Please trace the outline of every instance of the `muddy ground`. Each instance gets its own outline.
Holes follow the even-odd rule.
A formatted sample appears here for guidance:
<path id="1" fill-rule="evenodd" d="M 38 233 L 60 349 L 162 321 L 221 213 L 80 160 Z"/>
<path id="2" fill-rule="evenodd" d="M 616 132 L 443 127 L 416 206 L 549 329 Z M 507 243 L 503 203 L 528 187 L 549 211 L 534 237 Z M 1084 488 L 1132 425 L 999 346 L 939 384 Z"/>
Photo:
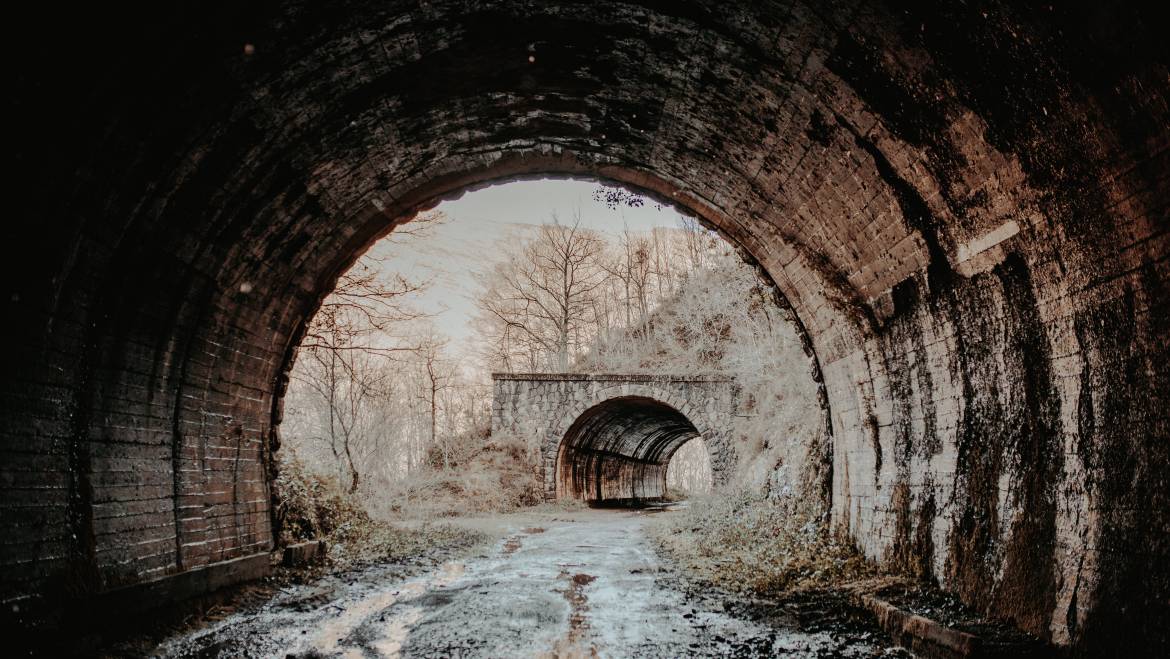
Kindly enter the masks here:
<path id="1" fill-rule="evenodd" d="M 644 530 L 653 517 L 673 512 L 653 509 L 534 513 L 463 520 L 459 522 L 500 539 L 467 555 L 453 556 L 422 572 L 393 564 L 376 565 L 273 590 L 270 598 L 247 602 L 228 615 L 207 617 L 154 645 L 141 638 L 110 650 L 168 657 L 393 657 L 595 657 L 764 656 L 827 657 L 907 656 L 902 650 L 888 647 L 885 636 L 870 623 L 853 617 L 844 600 L 829 593 L 812 594 L 782 602 L 752 602 L 693 584 L 661 559 Z"/>

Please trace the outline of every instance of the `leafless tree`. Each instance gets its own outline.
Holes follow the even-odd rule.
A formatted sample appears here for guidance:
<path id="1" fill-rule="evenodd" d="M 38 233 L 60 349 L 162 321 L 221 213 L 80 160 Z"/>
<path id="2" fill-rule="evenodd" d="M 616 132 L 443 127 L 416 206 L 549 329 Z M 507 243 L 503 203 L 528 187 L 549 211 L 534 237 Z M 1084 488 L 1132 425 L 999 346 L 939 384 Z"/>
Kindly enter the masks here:
<path id="1" fill-rule="evenodd" d="M 327 447 L 344 479 L 348 480 L 347 490 L 351 493 L 356 492 L 361 484 L 361 465 L 378 450 L 381 438 L 380 427 L 385 415 L 377 413 L 385 409 L 384 403 L 393 395 L 393 382 L 390 371 L 385 364 L 377 362 L 370 353 L 335 350 L 312 350 L 303 357 L 309 361 L 294 372 L 295 381 L 308 392 L 316 396 L 320 405 L 314 406 L 321 418 L 310 438 Z"/>
<path id="2" fill-rule="evenodd" d="M 595 335 L 596 299 L 606 282 L 606 274 L 599 264 L 606 244 L 599 235 L 580 226 L 579 211 L 570 225 L 562 225 L 554 213 L 551 224 L 539 226 L 535 238 L 506 253 L 505 259 L 478 277 L 481 288 L 477 301 L 482 329 L 498 354 L 498 361 L 507 366 L 525 362 L 536 370 L 541 367 L 567 371 L 572 357 Z"/>
<path id="3" fill-rule="evenodd" d="M 438 430 L 444 395 L 452 388 L 454 377 L 452 364 L 445 358 L 444 351 L 447 345 L 447 340 L 432 330 L 421 341 L 416 353 L 422 377 L 422 386 L 415 393 L 429 410 L 429 446 L 439 450 L 442 457 L 442 467 L 447 470 L 450 465 L 450 447 L 447 441 L 440 441 Z"/>
<path id="4" fill-rule="evenodd" d="M 687 216 L 683 216 L 680 222 L 683 238 L 683 243 L 685 256 L 689 263 L 689 269 L 693 271 L 707 266 L 711 255 L 718 252 L 717 246 L 719 242 L 715 233 L 705 228 L 697 219 Z"/>
<path id="5" fill-rule="evenodd" d="M 601 261 L 602 266 L 610 277 L 615 278 L 622 288 L 622 297 L 625 313 L 625 328 L 631 328 L 644 320 L 649 311 L 651 288 L 655 273 L 654 261 L 658 258 L 656 251 L 657 246 L 649 237 L 631 232 L 627 226 L 620 236 L 617 248 L 610 257 Z"/>
<path id="6" fill-rule="evenodd" d="M 358 351 L 390 357 L 412 349 L 394 342 L 399 330 L 425 315 L 410 306 L 408 298 L 425 290 L 430 282 L 410 279 L 401 274 L 387 271 L 384 257 L 370 251 L 360 257 L 354 265 L 340 276 L 332 292 L 326 297 L 310 322 L 299 351 Z M 387 240 L 400 244 L 428 236 L 431 228 L 447 220 L 442 212 L 423 213 L 394 230 Z"/>
<path id="7" fill-rule="evenodd" d="M 401 332 L 424 315 L 409 306 L 408 297 L 425 289 L 427 282 L 413 281 L 399 274 L 386 272 L 381 258 L 367 253 L 348 271 L 340 276 L 335 290 L 325 298 L 308 327 L 291 374 L 292 383 L 289 394 L 305 412 L 318 418 L 301 429 L 305 439 L 326 448 L 351 494 L 361 486 L 362 470 L 372 456 L 380 452 L 387 440 L 386 424 L 387 412 L 395 395 L 395 382 L 388 362 L 400 362 L 419 351 L 419 346 Z M 397 242 L 425 235 L 428 229 L 445 218 L 439 213 L 424 214 L 395 231 L 391 238 Z"/>

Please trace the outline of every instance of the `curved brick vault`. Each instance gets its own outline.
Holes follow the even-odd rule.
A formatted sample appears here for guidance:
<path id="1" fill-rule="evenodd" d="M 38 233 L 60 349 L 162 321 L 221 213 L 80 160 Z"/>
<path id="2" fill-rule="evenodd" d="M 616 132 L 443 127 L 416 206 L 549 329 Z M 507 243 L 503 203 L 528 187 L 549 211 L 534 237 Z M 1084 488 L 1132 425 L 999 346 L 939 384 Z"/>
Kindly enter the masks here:
<path id="1" fill-rule="evenodd" d="M 701 436 L 709 453 L 713 484 L 717 486 L 731 482 L 737 455 L 736 439 L 732 435 L 732 419 L 739 411 L 739 390 L 733 379 L 718 375 L 540 374 L 495 373 L 493 377 L 492 435 L 518 439 L 527 445 L 540 447 L 541 468 L 539 474 L 546 499 L 574 498 L 597 502 L 621 502 L 660 498 L 666 494 L 666 472 L 673 454 L 686 443 Z"/>
<path id="2" fill-rule="evenodd" d="M 248 9 L 157 8 L 131 15 L 63 13 L 16 27 L 4 46 L 9 67 L 9 159 L 16 169 L 5 226 L 3 386 L 0 390 L 0 598 L 98 592 L 267 550 L 272 544 L 269 457 L 278 446 L 282 384 L 304 324 L 335 279 L 362 249 L 412 213 L 472 185 L 531 175 L 577 175 L 619 181 L 693 212 L 741 248 L 775 284 L 803 330 L 826 417 L 824 489 L 834 519 L 874 559 L 942 583 L 973 605 L 1013 619 L 1029 630 L 1080 649 L 1164 643 L 1170 560 L 1167 201 L 1170 197 L 1165 17 L 1097 2 L 1080 9 L 989 2 L 931 3 L 889 9 L 879 2 L 465 2 L 248 3 Z"/>

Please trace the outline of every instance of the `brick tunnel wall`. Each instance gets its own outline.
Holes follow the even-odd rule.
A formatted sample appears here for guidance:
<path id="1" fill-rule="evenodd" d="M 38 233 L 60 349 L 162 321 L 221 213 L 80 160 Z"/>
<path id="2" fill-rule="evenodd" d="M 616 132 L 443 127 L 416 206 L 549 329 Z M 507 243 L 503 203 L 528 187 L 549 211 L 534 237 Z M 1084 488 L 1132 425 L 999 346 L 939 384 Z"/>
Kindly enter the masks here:
<path id="1" fill-rule="evenodd" d="M 468 0 L 426 3 L 259 3 L 232 9 L 155 7 L 142 14 L 103 7 L 31 18 L 3 47 L 10 67 L 14 181 L 3 261 L 6 345 L 0 365 L 0 599 L 94 592 L 265 549 L 272 540 L 267 484 L 278 439 L 282 384 L 305 322 L 340 273 L 365 246 L 420 207 L 490 180 L 552 173 L 618 180 L 693 212 L 732 241 L 772 279 L 802 327 L 831 422 L 831 512 L 870 556 L 941 583 L 969 602 L 1079 651 L 1163 645 L 1170 579 L 1168 266 L 1170 167 L 1167 61 L 1159 10 L 1104 4 L 1021 8 L 1001 2 L 900 6 L 855 2 L 513 4 Z"/>

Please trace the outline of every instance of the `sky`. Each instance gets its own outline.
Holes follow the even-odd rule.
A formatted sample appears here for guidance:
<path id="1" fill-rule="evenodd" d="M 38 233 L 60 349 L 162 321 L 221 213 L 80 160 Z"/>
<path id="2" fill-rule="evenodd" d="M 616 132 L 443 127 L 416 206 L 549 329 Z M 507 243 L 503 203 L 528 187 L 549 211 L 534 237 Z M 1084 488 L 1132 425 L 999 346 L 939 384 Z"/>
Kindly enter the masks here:
<path id="1" fill-rule="evenodd" d="M 681 216 L 670 206 L 659 207 L 649 199 L 641 207 L 612 209 L 593 199 L 593 194 L 600 186 L 597 182 L 549 179 L 507 183 L 469 192 L 456 200 L 442 202 L 436 209 L 447 216 L 446 221 L 431 228 L 424 236 L 394 243 L 393 235 L 373 247 L 372 251 L 384 260 L 384 269 L 398 272 L 413 280 L 429 280 L 430 285 L 411 301 L 416 308 L 430 314 L 437 329 L 451 339 L 450 347 L 456 352 L 470 354 L 468 347 L 476 340 L 469 323 L 475 313 L 473 273 L 490 267 L 497 255 L 500 242 L 521 239 L 538 225 L 550 222 L 553 212 L 557 213 L 562 224 L 571 222 L 574 210 L 580 208 L 582 226 L 617 236 L 627 226 L 634 231 L 649 231 L 656 227 L 678 228 Z"/>

